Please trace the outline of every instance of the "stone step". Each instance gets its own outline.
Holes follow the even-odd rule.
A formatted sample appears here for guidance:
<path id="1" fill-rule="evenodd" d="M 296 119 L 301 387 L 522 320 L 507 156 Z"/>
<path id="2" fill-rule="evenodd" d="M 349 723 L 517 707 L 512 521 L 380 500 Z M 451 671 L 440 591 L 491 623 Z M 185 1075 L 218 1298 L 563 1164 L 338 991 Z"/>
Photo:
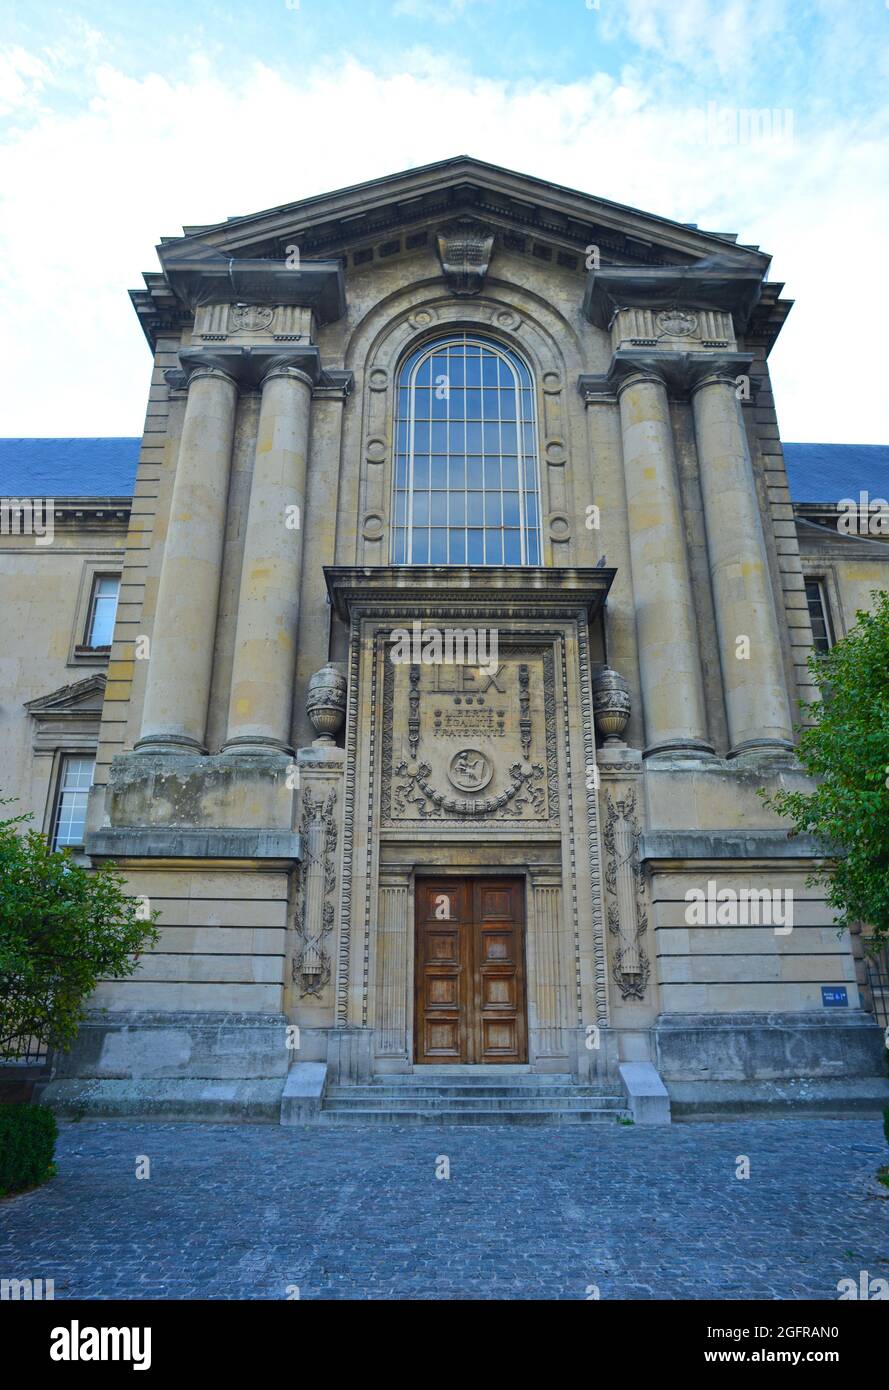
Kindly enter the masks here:
<path id="1" fill-rule="evenodd" d="M 450 1106 L 445 1108 L 424 1109 L 412 1108 L 396 1110 L 381 1108 L 349 1109 L 323 1108 L 318 1117 L 319 1124 L 361 1123 L 366 1124 L 460 1124 L 464 1125 L 509 1124 L 541 1125 L 552 1124 L 613 1123 L 625 1116 L 618 1110 L 599 1108 L 578 1108 L 574 1109 L 540 1108 L 492 1110 Z"/>
<path id="2" fill-rule="evenodd" d="M 420 1085 L 413 1087 L 402 1087 L 373 1084 L 364 1085 L 343 1083 L 328 1086 L 326 1094 L 332 1096 L 359 1095 L 363 1097 L 386 1098 L 425 1096 L 437 1097 L 458 1096 L 530 1096 L 557 1097 L 562 1095 L 595 1097 L 615 1095 L 614 1088 L 567 1084 L 543 1088 L 517 1087 L 492 1083 L 487 1086 L 468 1086 L 461 1083 L 447 1087 Z"/>
<path id="3" fill-rule="evenodd" d="M 366 1085 L 396 1085 L 400 1086 L 431 1085 L 448 1087 L 455 1084 L 472 1085 L 506 1084 L 517 1087 L 528 1086 L 533 1088 L 554 1085 L 576 1084 L 571 1073 L 533 1073 L 525 1069 L 517 1071 L 509 1067 L 490 1066 L 474 1067 L 421 1068 L 412 1072 L 395 1072 L 377 1073 Z"/>
<path id="4" fill-rule="evenodd" d="M 324 1097 L 323 1109 L 370 1109 L 390 1111 L 459 1109 L 498 1112 L 502 1110 L 546 1110 L 599 1109 L 615 1111 L 624 1109 L 623 1099 L 615 1097 L 559 1096 L 554 1098 L 505 1096 L 403 1097 L 377 1099 L 359 1095 Z"/>

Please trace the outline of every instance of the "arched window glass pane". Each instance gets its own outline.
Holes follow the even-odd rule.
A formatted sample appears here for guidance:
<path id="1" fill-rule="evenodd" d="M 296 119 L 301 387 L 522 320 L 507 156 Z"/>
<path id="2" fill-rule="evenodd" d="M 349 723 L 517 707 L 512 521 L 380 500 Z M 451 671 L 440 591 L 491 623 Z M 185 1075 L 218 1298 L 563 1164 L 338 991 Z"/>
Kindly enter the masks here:
<path id="1" fill-rule="evenodd" d="M 518 356 L 498 343 L 462 332 L 417 349 L 403 364 L 399 381 L 394 463 L 393 562 L 399 564 L 540 565 L 541 559 L 538 494 L 537 436 L 533 385 L 528 368 Z"/>

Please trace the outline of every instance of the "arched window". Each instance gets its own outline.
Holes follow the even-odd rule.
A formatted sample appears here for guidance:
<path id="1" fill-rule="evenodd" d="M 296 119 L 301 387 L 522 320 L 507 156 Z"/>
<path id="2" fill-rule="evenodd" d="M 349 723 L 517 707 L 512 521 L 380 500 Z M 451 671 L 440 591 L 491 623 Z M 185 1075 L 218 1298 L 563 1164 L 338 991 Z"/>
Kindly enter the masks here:
<path id="1" fill-rule="evenodd" d="M 404 363 L 399 377 L 394 484 L 393 562 L 399 564 L 539 565 L 541 561 L 536 420 L 533 384 L 529 370 L 514 352 L 472 333 L 456 333 L 414 351 Z"/>

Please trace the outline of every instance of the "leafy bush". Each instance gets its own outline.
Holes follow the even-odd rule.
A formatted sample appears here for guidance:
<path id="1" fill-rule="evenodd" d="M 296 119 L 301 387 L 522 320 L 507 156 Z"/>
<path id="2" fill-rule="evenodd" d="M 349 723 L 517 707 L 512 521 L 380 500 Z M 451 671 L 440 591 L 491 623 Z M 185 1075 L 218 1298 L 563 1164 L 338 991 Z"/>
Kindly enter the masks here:
<path id="1" fill-rule="evenodd" d="M 53 1158 L 57 1134 L 56 1118 L 50 1110 L 25 1104 L 0 1103 L 0 1196 L 34 1186 L 48 1179 L 54 1173 Z"/>
<path id="2" fill-rule="evenodd" d="M 71 1045 L 84 1010 L 84 1003 L 101 978 L 130 976 L 136 968 L 138 953 L 158 939 L 151 916 L 146 918 L 141 901 L 127 893 L 125 879 L 110 865 L 92 869 L 78 864 L 67 851 L 52 851 L 45 837 L 32 830 L 19 834 L 20 824 L 31 817 L 23 816 L 0 822 L 0 1057 L 17 1055 L 23 1039 L 34 1037 L 64 1051 Z"/>
<path id="3" fill-rule="evenodd" d="M 873 591 L 874 610 L 856 613 L 856 626 L 825 655 L 812 654 L 808 666 L 823 697 L 818 703 L 800 705 L 815 722 L 801 731 L 797 754 L 802 765 L 817 782 L 814 792 L 781 792 L 763 799 L 779 814 L 794 821 L 794 833 L 812 833 L 835 862 L 809 877 L 809 882 L 823 884 L 838 927 L 846 929 L 859 922 L 873 928 L 866 946 L 874 952 L 889 940 L 889 678 L 889 592 Z"/>

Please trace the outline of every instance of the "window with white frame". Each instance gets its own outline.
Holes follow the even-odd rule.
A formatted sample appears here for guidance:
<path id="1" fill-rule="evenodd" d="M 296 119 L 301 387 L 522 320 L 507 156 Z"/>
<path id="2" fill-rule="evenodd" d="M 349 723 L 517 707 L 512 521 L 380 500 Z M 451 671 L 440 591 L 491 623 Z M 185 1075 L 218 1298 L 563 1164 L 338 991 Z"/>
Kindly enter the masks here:
<path id="1" fill-rule="evenodd" d="M 452 334 L 414 351 L 404 363 L 399 376 L 394 465 L 394 515 L 392 557 L 395 564 L 539 565 L 541 561 L 537 433 L 534 388 L 530 371 L 518 355 L 497 342 L 466 332 Z"/>
<path id="2" fill-rule="evenodd" d="M 823 581 L 817 578 L 812 578 L 805 581 L 806 598 L 812 627 L 814 648 L 820 654 L 826 654 L 833 645 L 834 639 Z"/>
<path id="3" fill-rule="evenodd" d="M 58 789 L 52 836 L 52 846 L 55 850 L 65 847 L 83 847 L 88 795 L 92 783 L 95 758 L 78 755 L 63 755 L 59 771 Z"/>
<path id="4" fill-rule="evenodd" d="M 97 575 L 93 582 L 86 628 L 86 645 L 91 648 L 111 647 L 114 627 L 120 585 L 119 576 Z"/>

